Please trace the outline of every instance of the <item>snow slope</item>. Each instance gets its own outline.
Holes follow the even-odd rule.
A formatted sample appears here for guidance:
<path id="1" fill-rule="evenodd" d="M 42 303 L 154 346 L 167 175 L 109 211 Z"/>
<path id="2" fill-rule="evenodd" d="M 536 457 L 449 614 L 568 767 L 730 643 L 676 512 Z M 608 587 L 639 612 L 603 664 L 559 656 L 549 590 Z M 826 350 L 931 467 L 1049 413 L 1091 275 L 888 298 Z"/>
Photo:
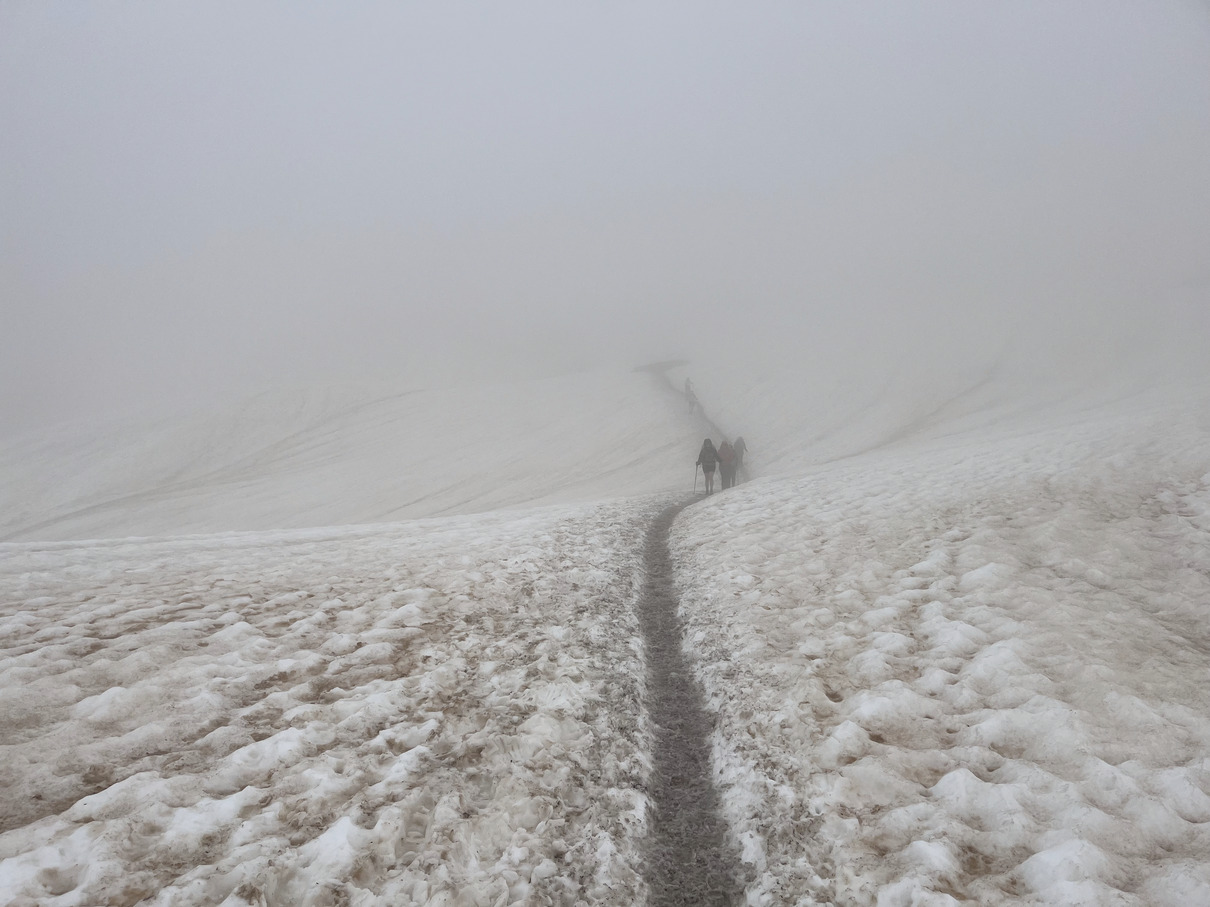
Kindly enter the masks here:
<path id="1" fill-rule="evenodd" d="M 0 700 L 5 732 L 0 763 L 0 890 L 9 904 L 214 904 L 453 903 L 435 896 L 457 890 L 462 903 L 570 903 L 569 890 L 598 903 L 641 903 L 637 845 L 645 827 L 642 785 L 649 748 L 640 701 L 642 672 L 634 606 L 643 525 L 653 512 L 650 504 L 537 510 L 525 516 L 460 518 L 366 529 L 239 535 L 165 541 L 6 546 L 0 572 Z"/>
<path id="2" fill-rule="evenodd" d="M 655 375 L 620 370 L 505 383 L 403 390 L 375 385 L 278 391 L 199 415 L 117 424 L 103 420 L 93 427 L 72 427 L 0 443 L 0 540 L 57 540 L 359 524 L 647 493 L 691 482 L 696 429 L 678 417 L 679 403 Z"/>
<path id="3" fill-rule="evenodd" d="M 635 616 L 643 533 L 657 509 L 687 492 L 688 472 L 705 426 L 650 375 L 623 372 L 351 404 L 349 396 L 305 397 L 288 420 L 280 406 L 86 444 L 60 438 L 6 448 L 6 494 L 25 508 L 6 531 L 24 538 L 127 534 L 133 526 L 279 525 L 268 531 L 156 539 L 0 543 L 0 889 L 13 904 L 637 904 L 646 898 L 640 870 L 651 738 L 641 702 L 643 663 Z M 1210 383 L 1133 374 L 1078 387 L 1023 384 L 996 370 L 927 385 L 862 374 L 812 386 L 792 371 L 688 370 L 716 422 L 750 442 L 754 479 L 686 509 L 672 529 L 688 648 L 716 719 L 715 770 L 752 905 L 1101 904 L 1210 904 L 1210 418 Z M 443 512 L 463 515 L 385 524 L 282 531 L 333 514 L 335 522 Z M 396 474 L 391 466 L 424 424 L 427 476 Z M 61 481 L 39 485 L 27 452 L 43 452 Z M 591 454 L 623 448 L 612 473 Z M 573 500 L 556 506 L 477 513 L 478 509 Z"/>
<path id="4" fill-rule="evenodd" d="M 686 511 L 673 540 L 683 562 L 681 613 L 717 718 L 715 757 L 729 821 L 757 875 L 749 903 L 1179 905 L 1210 903 L 1210 456 L 1205 394 L 1187 387 L 1156 390 L 1079 411 L 988 423 L 986 410 L 949 424 L 935 438 L 898 443 L 818 467 L 793 480 L 757 480 Z"/>

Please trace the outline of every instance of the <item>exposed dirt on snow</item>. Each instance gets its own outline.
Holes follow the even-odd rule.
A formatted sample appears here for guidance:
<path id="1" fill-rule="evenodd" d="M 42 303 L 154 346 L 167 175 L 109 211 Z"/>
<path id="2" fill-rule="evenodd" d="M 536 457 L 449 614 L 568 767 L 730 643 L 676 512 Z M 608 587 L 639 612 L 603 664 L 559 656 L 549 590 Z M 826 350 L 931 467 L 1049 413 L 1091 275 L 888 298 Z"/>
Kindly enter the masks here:
<path id="1" fill-rule="evenodd" d="M 682 633 L 668 540 L 671 523 L 690 501 L 668 507 L 654 520 L 647 534 L 645 551 L 646 577 L 640 600 L 640 626 L 646 652 L 648 709 L 654 730 L 653 770 L 651 796 L 655 808 L 645 867 L 653 907 L 677 907 L 681 905 L 730 905 L 740 902 L 743 887 L 738 878 L 739 860 L 728 843 L 725 823 L 719 818 L 718 795 L 712 783 L 710 745 L 713 724 L 703 709 L 703 695 L 682 650 Z"/>
<path id="2" fill-rule="evenodd" d="M 541 904 L 557 907 L 646 903 L 642 850 L 647 837 L 648 727 L 642 703 L 644 669 L 636 608 L 642 581 L 645 532 L 665 502 L 654 500 L 352 529 L 0 546 L 0 903 L 69 906 L 111 904 L 330 907 L 337 904 Z"/>

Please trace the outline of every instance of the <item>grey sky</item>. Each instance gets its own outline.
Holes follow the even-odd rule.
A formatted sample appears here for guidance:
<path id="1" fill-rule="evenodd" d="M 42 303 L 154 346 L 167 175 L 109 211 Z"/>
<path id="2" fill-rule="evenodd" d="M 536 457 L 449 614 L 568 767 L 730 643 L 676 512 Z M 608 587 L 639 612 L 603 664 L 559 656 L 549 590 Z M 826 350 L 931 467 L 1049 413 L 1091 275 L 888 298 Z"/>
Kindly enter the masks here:
<path id="1" fill-rule="evenodd" d="M 200 4 L 2 2 L 0 29 L 0 432 L 97 410 L 276 380 L 527 362 L 558 368 L 690 353 L 724 354 L 724 339 L 746 351 L 779 337 L 787 348 L 842 353 L 916 340 L 938 350 L 995 345 L 1045 315 L 1056 332 L 1078 335 L 1088 322 L 1136 315 L 1177 297 L 1186 312 L 1210 302 L 1210 15 L 1204 2 L 824 3 Z"/>

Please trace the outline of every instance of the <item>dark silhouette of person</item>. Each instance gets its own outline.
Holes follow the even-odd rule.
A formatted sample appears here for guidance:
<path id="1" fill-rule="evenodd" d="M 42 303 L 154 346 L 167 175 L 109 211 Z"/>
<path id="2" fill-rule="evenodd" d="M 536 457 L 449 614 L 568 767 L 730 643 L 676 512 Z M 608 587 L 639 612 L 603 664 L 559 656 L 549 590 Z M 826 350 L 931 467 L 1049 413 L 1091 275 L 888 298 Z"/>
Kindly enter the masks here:
<path id="1" fill-rule="evenodd" d="M 702 468 L 705 479 L 705 494 L 713 493 L 714 473 L 718 463 L 718 455 L 710 438 L 706 438 L 701 447 L 696 464 Z"/>
<path id="2" fill-rule="evenodd" d="M 736 460 L 734 450 L 731 444 L 725 438 L 721 443 L 717 451 L 722 484 L 724 490 L 734 486 L 736 470 Z"/>

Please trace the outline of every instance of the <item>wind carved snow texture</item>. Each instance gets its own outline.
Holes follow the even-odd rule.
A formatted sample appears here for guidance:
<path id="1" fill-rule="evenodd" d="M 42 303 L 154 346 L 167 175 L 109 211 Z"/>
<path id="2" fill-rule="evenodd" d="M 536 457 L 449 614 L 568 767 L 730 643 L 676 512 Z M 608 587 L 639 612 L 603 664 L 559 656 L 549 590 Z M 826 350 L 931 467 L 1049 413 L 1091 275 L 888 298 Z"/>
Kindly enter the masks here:
<path id="1" fill-rule="evenodd" d="M 645 550 L 646 577 L 640 603 L 640 624 L 646 652 L 648 708 L 654 725 L 654 768 L 651 792 L 655 807 L 646 857 L 645 874 L 651 889 L 651 907 L 694 905 L 701 907 L 726 907 L 739 902 L 742 891 L 734 867 L 738 864 L 726 841 L 726 826 L 719 817 L 717 793 L 711 781 L 710 735 L 713 727 L 702 706 L 702 695 L 681 645 L 682 635 L 667 536 L 672 522 L 689 502 L 668 507 L 654 521 L 647 535 Z"/>

